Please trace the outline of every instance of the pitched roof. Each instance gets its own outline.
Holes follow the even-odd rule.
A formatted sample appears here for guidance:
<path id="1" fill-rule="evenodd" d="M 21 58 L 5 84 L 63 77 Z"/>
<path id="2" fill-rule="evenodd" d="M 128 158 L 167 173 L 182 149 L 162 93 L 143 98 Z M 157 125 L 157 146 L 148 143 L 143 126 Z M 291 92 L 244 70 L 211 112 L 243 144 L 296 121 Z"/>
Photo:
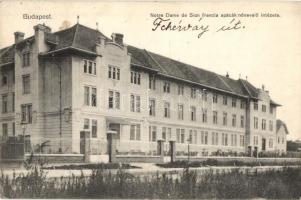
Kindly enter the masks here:
<path id="1" fill-rule="evenodd" d="M 281 126 L 285 126 L 284 127 L 286 134 L 289 134 L 287 126 L 282 120 L 277 119 L 276 124 L 276 132 L 278 132 Z"/>
<path id="2" fill-rule="evenodd" d="M 243 79 L 236 80 L 217 74 L 213 72 L 196 67 L 152 52 L 129 45 L 127 45 L 128 51 L 131 55 L 131 65 L 141 66 L 148 69 L 157 71 L 161 75 L 186 81 L 202 85 L 202 86 L 219 90 L 241 96 L 254 98 L 258 98 L 258 89 L 246 80 L 241 80 Z M 89 28 L 80 24 L 76 24 L 68 29 L 46 34 L 46 40 L 54 44 L 52 50 L 61 50 L 68 47 L 72 47 L 93 53 L 95 53 L 95 41 L 100 37 L 104 37 L 108 42 L 110 39 L 97 30 Z M 0 65 L 9 62 L 14 62 L 14 45 L 0 50 Z M 34 39 L 34 36 L 29 38 Z"/>

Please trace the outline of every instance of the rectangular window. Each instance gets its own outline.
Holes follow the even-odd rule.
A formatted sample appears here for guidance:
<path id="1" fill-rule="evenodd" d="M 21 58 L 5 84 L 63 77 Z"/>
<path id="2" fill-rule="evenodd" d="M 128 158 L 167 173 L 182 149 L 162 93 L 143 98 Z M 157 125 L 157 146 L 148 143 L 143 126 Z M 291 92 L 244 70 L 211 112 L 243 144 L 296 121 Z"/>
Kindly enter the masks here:
<path id="1" fill-rule="evenodd" d="M 266 130 L 266 120 L 264 119 L 262 119 L 262 130 Z"/>
<path id="2" fill-rule="evenodd" d="M 273 131 L 273 121 L 270 120 L 269 123 L 269 130 L 272 131 Z"/>
<path id="3" fill-rule="evenodd" d="M 234 146 L 237 146 L 237 136 L 238 135 L 234 134 Z"/>
<path id="4" fill-rule="evenodd" d="M 227 96 L 223 96 L 223 105 L 227 105 Z"/>
<path id="5" fill-rule="evenodd" d="M 189 130 L 189 135 L 188 140 L 187 138 L 188 143 L 192 144 L 193 142 L 193 130 Z"/>
<path id="6" fill-rule="evenodd" d="M 182 104 L 178 104 L 178 118 L 179 120 L 183 120 L 184 118 L 184 105 Z"/>
<path id="7" fill-rule="evenodd" d="M 119 68 L 115 66 L 109 65 L 108 68 L 108 78 L 116 80 L 120 80 L 120 68 Z"/>
<path id="8" fill-rule="evenodd" d="M 150 99 L 149 102 L 149 115 L 151 116 L 155 116 L 156 105 L 155 100 L 156 99 Z"/>
<path id="9" fill-rule="evenodd" d="M 2 86 L 4 86 L 8 84 L 8 75 L 6 74 L 2 74 L 2 78 L 1 83 L 2 81 Z"/>
<path id="10" fill-rule="evenodd" d="M 207 101 L 208 94 L 206 90 L 204 88 L 202 94 L 202 99 L 203 101 Z"/>
<path id="11" fill-rule="evenodd" d="M 22 77 L 23 89 L 23 94 L 29 94 L 30 92 L 30 76 L 28 73 L 27 75 L 23 75 Z"/>
<path id="12" fill-rule="evenodd" d="M 164 81 L 163 90 L 164 93 L 170 93 L 170 82 L 166 81 Z"/>
<path id="13" fill-rule="evenodd" d="M 162 140 L 166 141 L 166 127 L 162 127 L 162 137 L 161 135 Z"/>
<path id="14" fill-rule="evenodd" d="M 218 133 L 216 132 L 212 132 L 212 145 L 218 145 Z"/>
<path id="15" fill-rule="evenodd" d="M 91 101 L 91 105 L 94 107 L 98 106 L 97 105 L 97 92 L 96 88 L 94 88 L 92 87 Z"/>
<path id="16" fill-rule="evenodd" d="M 131 112 L 140 112 L 140 97 L 139 95 L 135 95 L 133 94 L 129 97 L 131 97 L 130 100 L 130 108 Z"/>
<path id="17" fill-rule="evenodd" d="M 149 127 L 150 135 L 150 141 L 155 142 L 157 141 L 157 127 L 155 126 L 151 126 Z"/>
<path id="18" fill-rule="evenodd" d="M 130 128 L 130 140 L 139 140 L 141 139 L 140 128 L 140 124 L 132 124 Z"/>
<path id="19" fill-rule="evenodd" d="M 258 110 L 258 103 L 256 102 L 254 102 L 254 110 Z"/>
<path id="20" fill-rule="evenodd" d="M 258 129 L 258 118 L 256 117 L 254 117 L 254 129 Z"/>
<path id="21" fill-rule="evenodd" d="M 108 101 L 109 109 L 120 109 L 120 93 L 116 91 L 111 91 L 110 89 L 109 93 L 109 97 Z"/>
<path id="22" fill-rule="evenodd" d="M 12 93 L 12 112 L 16 111 L 15 110 L 15 93 Z"/>
<path id="23" fill-rule="evenodd" d="M 156 86 L 155 88 L 156 83 L 155 85 L 156 81 L 155 76 L 151 74 L 149 74 L 149 89 L 155 90 Z"/>
<path id="24" fill-rule="evenodd" d="M 140 72 L 132 71 L 131 72 L 131 80 L 130 78 L 131 83 L 135 84 L 140 85 L 141 80 L 141 76 Z"/>
<path id="25" fill-rule="evenodd" d="M 7 123 L 3 123 L 2 126 L 2 136 L 5 138 L 9 137 L 8 136 L 8 127 Z"/>
<path id="26" fill-rule="evenodd" d="M 236 115 L 234 113 L 232 116 L 232 126 L 235 127 L 236 127 Z"/>
<path id="27" fill-rule="evenodd" d="M 191 106 L 190 108 L 191 114 L 191 121 L 196 121 L 196 107 L 195 106 Z"/>
<path id="28" fill-rule="evenodd" d="M 244 145 L 244 136 L 242 135 L 240 135 L 240 146 L 243 147 Z"/>
<path id="29" fill-rule="evenodd" d="M 242 99 L 240 103 L 240 108 L 243 109 L 245 108 L 245 103 Z"/>
<path id="30" fill-rule="evenodd" d="M 194 99 L 196 98 L 196 88 L 191 88 L 191 98 Z"/>
<path id="31" fill-rule="evenodd" d="M 30 65 L 30 52 L 25 52 L 24 54 L 23 52 L 22 59 L 23 67 L 26 67 Z"/>
<path id="32" fill-rule="evenodd" d="M 90 129 L 90 120 L 86 118 L 84 120 L 84 129 Z"/>
<path id="33" fill-rule="evenodd" d="M 204 144 L 206 144 L 207 146 L 208 142 L 208 133 L 209 132 L 205 131 L 204 136 Z"/>
<path id="34" fill-rule="evenodd" d="M 87 86 L 85 86 L 84 89 L 84 105 L 89 106 L 90 104 L 90 88 Z"/>
<path id="35" fill-rule="evenodd" d="M 213 124 L 217 124 L 218 122 L 218 115 L 217 111 L 213 111 Z"/>
<path id="36" fill-rule="evenodd" d="M 269 110 L 270 114 L 273 114 L 273 107 L 271 106 L 270 105 Z"/>
<path id="37" fill-rule="evenodd" d="M 179 129 L 180 128 L 176 129 L 176 142 L 179 143 L 180 143 L 180 136 L 181 132 L 180 134 L 181 130 Z"/>
<path id="38" fill-rule="evenodd" d="M 92 120 L 92 136 L 93 138 L 97 138 L 97 120 Z"/>
<path id="39" fill-rule="evenodd" d="M 213 97 L 213 103 L 218 103 L 218 94 L 215 94 L 214 92 Z"/>
<path id="40" fill-rule="evenodd" d="M 240 123 L 240 127 L 243 128 L 244 128 L 244 116 L 241 116 Z"/>
<path id="41" fill-rule="evenodd" d="M 226 126 L 227 124 L 227 113 L 224 112 L 223 115 L 223 125 Z"/>
<path id="42" fill-rule="evenodd" d="M 185 130 L 183 129 L 181 129 L 181 143 L 185 143 Z"/>
<path id="43" fill-rule="evenodd" d="M 15 135 L 15 131 L 16 133 L 15 128 L 15 122 L 13 122 L 12 125 L 12 131 L 14 137 Z"/>
<path id="44" fill-rule="evenodd" d="M 7 94 L 3 94 L 2 97 L 2 113 L 7 113 L 8 111 L 8 95 Z"/>
<path id="45" fill-rule="evenodd" d="M 207 121 L 207 109 L 203 109 L 202 118 L 203 123 L 206 123 Z"/>
<path id="46" fill-rule="evenodd" d="M 266 105 L 262 105 L 262 112 L 266 112 Z"/>
<path id="47" fill-rule="evenodd" d="M 236 107 L 236 100 L 237 102 L 236 98 L 232 98 L 232 107 Z"/>
<path id="48" fill-rule="evenodd" d="M 184 86 L 180 84 L 178 84 L 178 95 L 184 95 Z"/>
<path id="49" fill-rule="evenodd" d="M 89 60 L 85 60 L 87 59 L 83 60 L 83 63 L 84 73 L 94 75 L 96 75 L 96 62 Z"/>
<path id="50" fill-rule="evenodd" d="M 32 122 L 32 105 L 30 104 L 22 104 L 21 107 L 21 123 L 26 123 L 31 124 Z"/>
<path id="51" fill-rule="evenodd" d="M 166 118 L 170 118 L 170 103 L 168 102 L 164 102 L 164 117 Z"/>

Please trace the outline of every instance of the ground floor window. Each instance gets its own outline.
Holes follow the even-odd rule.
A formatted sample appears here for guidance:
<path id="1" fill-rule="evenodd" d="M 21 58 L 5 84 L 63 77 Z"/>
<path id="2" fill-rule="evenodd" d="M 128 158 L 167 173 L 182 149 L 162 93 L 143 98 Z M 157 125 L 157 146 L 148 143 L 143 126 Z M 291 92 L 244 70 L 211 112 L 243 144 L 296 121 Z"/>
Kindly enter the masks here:
<path id="1" fill-rule="evenodd" d="M 8 127 L 7 123 L 3 123 L 2 126 L 2 135 L 5 139 L 8 135 Z"/>
<path id="2" fill-rule="evenodd" d="M 97 120 L 92 120 L 92 136 L 93 138 L 97 138 Z"/>
<path id="3" fill-rule="evenodd" d="M 156 142 L 157 138 L 157 127 L 155 126 L 149 126 L 149 141 Z"/>
<path id="4" fill-rule="evenodd" d="M 132 124 L 130 127 L 130 140 L 141 140 L 141 131 L 140 124 Z"/>

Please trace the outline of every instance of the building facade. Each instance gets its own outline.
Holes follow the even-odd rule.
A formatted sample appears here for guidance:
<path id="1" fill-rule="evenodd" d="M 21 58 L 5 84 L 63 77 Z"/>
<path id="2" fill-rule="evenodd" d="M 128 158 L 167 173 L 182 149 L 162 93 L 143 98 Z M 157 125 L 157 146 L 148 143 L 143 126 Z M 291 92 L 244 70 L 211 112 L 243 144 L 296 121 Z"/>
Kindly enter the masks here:
<path id="1" fill-rule="evenodd" d="M 24 34 L 20 32 L 15 32 L 15 43 L 11 46 L 0 50 L 1 104 L 2 110 L 0 120 L 2 137 L 24 134 L 29 135 L 33 149 L 39 144 L 48 141 L 48 146 L 42 153 L 81 153 L 81 131 L 90 131 L 92 154 L 107 154 L 107 130 L 114 130 L 117 134 L 117 148 L 118 154 L 130 154 L 153 155 L 157 153 L 157 140 L 165 140 L 167 148 L 170 140 L 176 141 L 176 150 L 179 155 L 187 154 L 187 146 L 189 142 L 191 154 L 199 156 L 208 155 L 213 155 L 218 152 L 229 152 L 244 153 L 252 151 L 275 151 L 277 147 L 276 122 L 276 109 L 279 105 L 272 100 L 268 91 L 263 88 L 258 89 L 246 80 L 241 79 L 237 80 L 173 60 L 169 58 L 124 43 L 122 34 L 114 33 L 110 39 L 97 30 L 77 24 L 70 28 L 53 33 L 49 27 L 39 24 L 34 27 L 34 35 L 24 40 Z"/>

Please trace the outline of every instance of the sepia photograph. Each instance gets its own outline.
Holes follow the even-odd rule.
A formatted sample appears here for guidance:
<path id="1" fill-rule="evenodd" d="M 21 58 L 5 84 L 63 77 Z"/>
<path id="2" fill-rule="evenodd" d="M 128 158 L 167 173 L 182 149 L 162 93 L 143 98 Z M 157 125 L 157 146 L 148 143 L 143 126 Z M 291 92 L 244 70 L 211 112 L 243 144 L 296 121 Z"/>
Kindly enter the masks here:
<path id="1" fill-rule="evenodd" d="M 143 1 L 89 1 L 73 0 L 68 2 L 52 1 L 14 1 L 0 0 L 0 198 L 23 199 L 216 199 L 301 199 L 301 6 L 298 1 Z"/>

